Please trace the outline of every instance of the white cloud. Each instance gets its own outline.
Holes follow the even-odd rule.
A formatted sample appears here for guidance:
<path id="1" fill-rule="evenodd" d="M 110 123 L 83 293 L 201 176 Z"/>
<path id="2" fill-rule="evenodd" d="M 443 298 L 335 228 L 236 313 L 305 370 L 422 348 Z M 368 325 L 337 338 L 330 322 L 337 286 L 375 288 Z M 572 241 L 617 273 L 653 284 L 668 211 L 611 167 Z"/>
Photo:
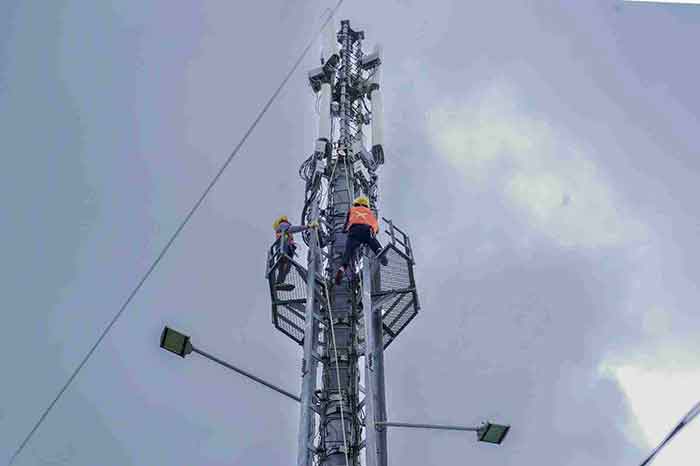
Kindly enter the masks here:
<path id="1" fill-rule="evenodd" d="M 584 149 L 541 117 L 535 116 L 522 107 L 514 88 L 502 82 L 495 82 L 460 103 L 451 103 L 435 108 L 428 116 L 428 133 L 434 148 L 464 175 L 466 182 L 478 187 L 486 187 L 496 183 L 509 205 L 524 215 L 532 227 L 564 246 L 606 246 L 620 244 L 640 235 L 641 226 L 626 215 L 610 184 Z"/>
<path id="2" fill-rule="evenodd" d="M 657 306 L 653 306 L 642 316 L 642 327 L 646 333 L 648 335 L 653 337 L 667 335 L 671 333 L 671 316 L 669 312 L 661 307 Z"/>
<path id="3" fill-rule="evenodd" d="M 623 364 L 619 365 L 605 364 L 600 369 L 612 374 L 618 381 L 625 393 L 643 434 L 643 442 L 648 446 L 649 452 L 660 443 L 678 422 L 700 399 L 700 370 L 696 369 L 679 370 L 662 366 L 654 368 L 632 364 Z M 676 466 L 697 463 L 693 458 L 700 456 L 700 447 L 696 440 L 700 434 L 700 424 L 697 419 L 682 430 L 654 459 L 653 466 Z"/>

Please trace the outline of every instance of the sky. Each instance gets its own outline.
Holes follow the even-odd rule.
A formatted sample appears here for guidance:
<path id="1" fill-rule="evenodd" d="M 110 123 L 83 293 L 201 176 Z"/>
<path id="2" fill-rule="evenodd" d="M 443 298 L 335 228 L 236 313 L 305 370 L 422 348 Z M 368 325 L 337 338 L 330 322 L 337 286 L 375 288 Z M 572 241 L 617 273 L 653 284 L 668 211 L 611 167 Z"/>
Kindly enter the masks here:
<path id="1" fill-rule="evenodd" d="M 474 425 L 487 420 L 513 425 L 500 447 L 476 443 L 470 434 L 397 429 L 389 432 L 390 464 L 575 465 L 637 465 L 700 398 L 698 279 L 700 272 L 699 224 L 700 70 L 692 46 L 700 41 L 700 6 L 608 1 L 577 2 L 448 2 L 346 0 L 336 17 L 366 32 L 366 51 L 379 41 L 384 49 L 385 164 L 381 169 L 381 212 L 412 235 L 422 312 L 385 353 L 388 417 L 394 421 Z M 0 3 L 1 250 L 0 461 L 7 461 L 122 304 L 321 24 L 323 14 L 335 1 L 197 2 L 8 1 Z M 317 43 L 175 244 L 18 458 L 17 466 L 283 465 L 296 459 L 297 405 L 195 355 L 184 361 L 157 348 L 164 324 L 189 333 L 197 346 L 294 392 L 299 391 L 301 349 L 272 326 L 264 263 L 274 218 L 285 212 L 298 221 L 304 194 L 296 169 L 312 150 L 316 132 L 314 96 L 304 76 L 320 62 Z M 654 466 L 695 465 L 700 425 L 690 425 L 655 459 Z"/>

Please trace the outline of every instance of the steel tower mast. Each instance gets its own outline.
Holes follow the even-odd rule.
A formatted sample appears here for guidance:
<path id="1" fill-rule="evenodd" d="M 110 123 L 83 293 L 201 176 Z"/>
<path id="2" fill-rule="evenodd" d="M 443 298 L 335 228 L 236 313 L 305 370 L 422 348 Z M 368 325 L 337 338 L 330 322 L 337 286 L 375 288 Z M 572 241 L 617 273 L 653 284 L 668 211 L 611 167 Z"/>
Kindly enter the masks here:
<path id="1" fill-rule="evenodd" d="M 413 269 L 415 264 L 410 238 L 390 220 L 383 218 L 383 248 L 377 256 L 363 246 L 351 260 L 352 277 L 337 285 L 330 281 L 341 264 L 347 238 L 343 225 L 354 197 L 361 194 L 369 197 L 371 209 L 378 215 L 378 169 L 384 162 L 382 117 L 383 109 L 380 84 L 381 54 L 378 46 L 367 56 L 362 50 L 363 32 L 354 30 L 346 19 L 337 33 L 327 26 L 320 66 L 309 72 L 309 81 L 317 96 L 318 134 L 313 153 L 300 165 L 299 174 L 305 184 L 305 198 L 301 216 L 302 225 L 318 220 L 321 228 L 304 231 L 303 240 L 308 247 L 307 268 L 298 263 L 287 247 L 288 239 L 283 233 L 268 249 L 266 273 L 271 296 L 273 325 L 303 348 L 301 392 L 298 396 L 192 345 L 189 336 L 165 326 L 159 342 L 162 348 L 183 358 L 190 353 L 196 353 L 300 403 L 297 466 L 361 466 L 360 455 L 364 448 L 366 466 L 388 466 L 386 428 L 395 427 L 476 432 L 478 441 L 500 445 L 511 426 L 486 422 L 479 426 L 464 426 L 388 421 L 386 415 L 386 398 L 384 378 L 384 351 L 412 321 L 420 309 Z M 366 148 L 362 128 L 371 123 L 371 151 Z M 359 372 L 362 357 L 364 373 Z M 389 263 L 379 268 L 378 262 Z"/>
<path id="2" fill-rule="evenodd" d="M 304 241 L 309 247 L 306 268 L 285 254 L 282 239 L 269 248 L 266 276 L 270 284 L 273 325 L 303 347 L 301 404 L 297 466 L 359 466 L 361 449 L 366 449 L 365 464 L 371 466 L 387 466 L 386 426 L 377 423 L 386 422 L 383 363 L 383 351 L 417 314 L 419 306 L 413 273 L 413 256 L 409 238 L 389 220 L 384 219 L 383 255 L 389 259 L 389 266 L 379 268 L 377 259 L 369 250 L 357 255 L 355 277 L 336 286 L 330 282 L 340 265 L 346 242 L 343 222 L 355 196 L 369 196 L 371 208 L 378 215 L 378 169 L 384 162 L 382 126 L 382 97 L 379 82 L 381 60 L 379 47 L 366 56 L 362 51 L 363 32 L 353 29 L 346 19 L 335 33 L 329 24 L 323 43 L 321 66 L 309 72 L 309 82 L 317 94 L 318 134 L 314 151 L 302 164 L 299 172 L 306 185 L 301 223 L 319 220 L 321 229 L 304 233 Z M 281 291 L 276 285 L 278 270 L 291 263 L 291 270 L 285 279 L 286 291 Z M 366 149 L 363 127 L 372 123 L 372 149 Z M 360 360 L 364 359 L 364 387 L 361 387 Z"/>
<path id="3" fill-rule="evenodd" d="M 381 56 L 379 46 L 366 56 L 362 49 L 363 32 L 354 30 L 346 19 L 337 33 L 327 26 L 322 53 L 321 66 L 309 72 L 309 81 L 317 96 L 318 134 L 313 153 L 302 163 L 298 173 L 305 183 L 305 198 L 301 216 L 301 224 L 318 221 L 321 228 L 304 231 L 303 240 L 308 247 L 307 268 L 303 267 L 289 251 L 287 234 L 282 234 L 268 249 L 266 272 L 272 304 L 272 325 L 303 347 L 301 395 L 296 395 L 194 346 L 187 335 L 165 326 L 160 339 L 161 348 L 182 357 L 195 353 L 300 403 L 297 466 L 361 466 L 360 455 L 364 448 L 366 466 L 388 466 L 386 428 L 395 427 L 476 432 L 478 441 L 500 445 L 511 426 L 486 422 L 479 426 L 463 426 L 387 421 L 384 376 L 384 351 L 416 316 L 420 308 L 413 270 L 415 264 L 410 238 L 390 220 L 383 218 L 384 247 L 377 255 L 362 246 L 351 261 L 352 277 L 337 286 L 330 281 L 341 264 L 347 238 L 343 225 L 354 197 L 360 194 L 367 196 L 374 214 L 378 214 L 378 169 L 384 162 L 382 117 L 383 108 L 380 84 Z M 371 150 L 366 149 L 362 128 L 371 123 Z M 361 384 L 360 358 L 364 360 L 364 388 Z M 389 264 L 378 268 L 378 262 Z"/>

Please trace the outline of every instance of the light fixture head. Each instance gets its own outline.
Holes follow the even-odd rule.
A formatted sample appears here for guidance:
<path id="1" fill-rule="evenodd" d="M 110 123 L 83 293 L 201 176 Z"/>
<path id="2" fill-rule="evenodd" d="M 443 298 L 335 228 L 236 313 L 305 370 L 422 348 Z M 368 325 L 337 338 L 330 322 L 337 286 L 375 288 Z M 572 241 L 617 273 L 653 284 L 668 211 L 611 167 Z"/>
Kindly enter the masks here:
<path id="1" fill-rule="evenodd" d="M 183 358 L 193 350 L 192 346 L 190 342 L 190 337 L 165 326 L 161 335 L 160 343 L 160 347 Z"/>
<path id="2" fill-rule="evenodd" d="M 482 442 L 496 444 L 500 444 L 503 440 L 508 432 L 511 426 L 488 423 L 488 422 L 479 427 L 477 432 L 478 440 Z"/>

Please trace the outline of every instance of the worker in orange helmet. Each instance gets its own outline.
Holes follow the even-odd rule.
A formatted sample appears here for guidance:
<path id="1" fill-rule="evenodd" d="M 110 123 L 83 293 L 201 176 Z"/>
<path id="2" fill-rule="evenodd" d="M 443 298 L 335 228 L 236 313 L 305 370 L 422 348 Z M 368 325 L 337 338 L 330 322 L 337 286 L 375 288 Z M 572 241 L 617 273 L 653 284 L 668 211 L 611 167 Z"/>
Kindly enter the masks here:
<path id="1" fill-rule="evenodd" d="M 335 276 L 335 283 L 340 284 L 343 276 L 348 267 L 355 252 L 360 245 L 365 244 L 377 255 L 381 252 L 382 246 L 376 238 L 379 228 L 378 222 L 374 214 L 369 207 L 369 199 L 365 196 L 360 196 L 353 201 L 353 205 L 349 210 L 346 219 L 344 230 L 348 232 L 345 246 L 345 250 L 342 260 L 342 264 Z M 389 265 L 386 255 L 381 257 L 380 261 L 383 266 Z"/>
<path id="2" fill-rule="evenodd" d="M 273 226 L 278 244 L 281 237 L 285 237 L 281 244 L 282 248 L 282 253 L 287 255 L 282 257 L 275 282 L 275 288 L 280 291 L 290 291 L 294 289 L 294 284 L 290 284 L 284 283 L 291 268 L 291 262 L 286 258 L 293 259 L 296 254 L 296 244 L 294 240 L 293 234 L 305 231 L 311 228 L 318 228 L 319 224 L 315 221 L 307 225 L 295 226 L 291 225 L 287 216 L 283 214 L 274 221 Z"/>

